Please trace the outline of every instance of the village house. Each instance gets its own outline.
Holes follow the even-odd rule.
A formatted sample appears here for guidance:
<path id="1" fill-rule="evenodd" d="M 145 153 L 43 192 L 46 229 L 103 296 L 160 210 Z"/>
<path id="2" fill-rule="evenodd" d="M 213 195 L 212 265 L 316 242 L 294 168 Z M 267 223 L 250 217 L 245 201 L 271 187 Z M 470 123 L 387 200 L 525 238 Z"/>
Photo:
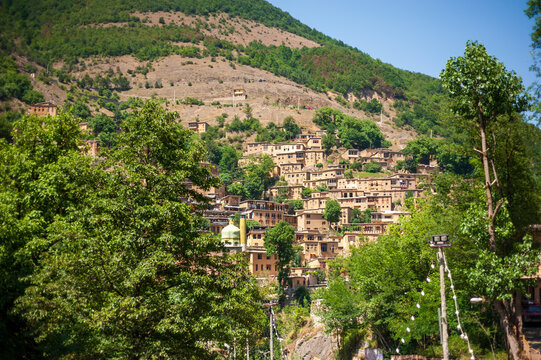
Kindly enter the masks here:
<path id="1" fill-rule="evenodd" d="M 84 140 L 84 144 L 79 146 L 79 147 L 82 151 L 84 153 L 87 155 L 93 156 L 97 156 L 99 153 L 99 140 Z"/>
<path id="2" fill-rule="evenodd" d="M 278 257 L 276 254 L 269 256 L 266 254 L 266 250 L 263 248 L 259 248 L 251 247 L 246 250 L 246 254 L 248 258 L 249 264 L 249 271 L 253 274 L 258 278 L 275 279 L 278 273 L 278 267 L 277 263 Z"/>
<path id="3" fill-rule="evenodd" d="M 248 247 L 264 247 L 264 240 L 265 232 L 267 231 L 268 227 L 264 226 L 253 226 L 247 230 L 247 243 Z"/>
<path id="4" fill-rule="evenodd" d="M 293 172 L 285 174 L 282 175 L 285 180 L 288 184 L 290 186 L 302 186 L 306 180 L 310 178 L 310 172 L 308 171 L 300 171 L 296 172 Z"/>
<path id="5" fill-rule="evenodd" d="M 45 116 L 49 115 L 52 116 L 56 116 L 57 114 L 57 106 L 50 102 L 42 102 L 31 105 L 31 106 L 29 110 L 29 113 L 38 116 Z"/>
<path id="6" fill-rule="evenodd" d="M 303 171 L 304 163 L 293 162 L 291 163 L 282 163 L 278 165 L 280 169 L 280 172 L 282 175 L 285 174 Z"/>
<path id="7" fill-rule="evenodd" d="M 284 219 L 284 214 L 288 212 L 288 204 L 280 204 L 268 201 L 260 200 L 248 200 L 240 203 L 240 207 L 242 212 L 241 214 L 250 220 L 259 222 L 259 224 L 266 226 L 273 226 Z"/>
<path id="8" fill-rule="evenodd" d="M 329 189 L 336 189 L 337 187 L 337 183 L 338 179 L 334 178 L 327 178 L 329 179 L 311 180 L 304 180 L 303 185 L 305 187 L 309 188 L 313 190 L 318 188 L 325 187 Z"/>
<path id="9" fill-rule="evenodd" d="M 223 210 L 227 210 L 240 212 L 240 203 L 242 199 L 242 196 L 238 195 L 227 195 L 217 200 L 217 205 Z"/>
<path id="10" fill-rule="evenodd" d="M 209 126 L 209 124 L 205 122 L 201 122 L 197 121 L 195 122 L 189 122 L 188 125 L 188 129 L 193 131 L 198 134 L 206 132 Z"/>
<path id="11" fill-rule="evenodd" d="M 288 185 L 286 186 L 276 186 L 269 188 L 268 192 L 270 201 L 274 201 L 278 196 L 282 195 L 287 197 L 287 199 L 298 200 L 302 198 L 302 191 L 303 185 Z"/>
<path id="12" fill-rule="evenodd" d="M 303 155 L 304 155 L 304 165 L 307 166 L 316 166 L 316 165 L 321 163 L 322 165 L 325 161 L 325 154 L 324 150 L 319 150 L 316 149 L 312 150 L 306 150 Z"/>
<path id="13" fill-rule="evenodd" d="M 405 157 L 403 153 L 398 151 L 393 151 L 389 149 L 383 148 L 379 148 L 377 149 L 365 149 L 360 152 L 360 156 L 363 158 L 363 162 L 368 162 L 373 161 L 379 163 L 385 163 L 387 168 L 391 168 L 395 166 L 398 161 L 404 161 Z"/>
<path id="14" fill-rule="evenodd" d="M 378 211 L 376 212 L 372 212 L 371 215 L 371 219 L 372 223 L 398 223 L 401 217 L 411 214 L 409 212 L 401 211 Z"/>
<path id="15" fill-rule="evenodd" d="M 308 287 L 309 286 L 314 286 L 318 284 L 317 276 L 313 273 L 313 269 L 302 267 L 292 267 L 290 271 L 290 275 L 289 276 L 292 286 L 294 289 L 298 288 L 302 286 Z"/>
<path id="16" fill-rule="evenodd" d="M 316 170 L 311 172 L 310 175 L 310 180 L 335 179 L 343 176 L 344 172 L 344 170 L 340 168 L 332 168 L 334 169 Z"/>

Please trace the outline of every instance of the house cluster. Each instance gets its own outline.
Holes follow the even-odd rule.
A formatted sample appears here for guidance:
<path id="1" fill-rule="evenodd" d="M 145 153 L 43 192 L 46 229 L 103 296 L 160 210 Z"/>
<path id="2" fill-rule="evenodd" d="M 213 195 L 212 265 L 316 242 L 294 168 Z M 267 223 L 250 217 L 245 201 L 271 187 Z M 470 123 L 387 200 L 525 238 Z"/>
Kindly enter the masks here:
<path id="1" fill-rule="evenodd" d="M 353 245 L 357 246 L 366 241 L 373 241 L 386 232 L 389 224 L 396 223 L 408 213 L 402 209 L 406 199 L 420 197 L 422 181 L 429 175 L 398 172 L 391 171 L 398 161 L 404 160 L 404 154 L 387 149 L 344 150 L 334 154 L 330 162 L 321 144 L 322 138 L 320 132 L 315 134 L 300 134 L 295 141 L 276 144 L 261 142 L 247 143 L 244 155 L 239 161 L 239 166 L 244 166 L 258 156 L 269 155 L 276 165 L 273 174 L 281 180 L 264 195 L 267 200 L 249 200 L 237 195 L 226 194 L 224 188 L 207 190 L 204 194 L 212 199 L 212 205 L 203 213 L 210 223 L 209 231 L 221 235 L 223 242 L 232 249 L 245 252 L 250 264 L 250 271 L 262 280 L 274 279 L 278 272 L 275 255 L 267 256 L 264 245 L 266 230 L 284 220 L 295 228 L 295 244 L 300 250 L 300 260 L 290 275 L 294 287 L 318 285 L 316 274 L 326 273 L 328 261 L 342 254 L 347 254 Z M 378 162 L 388 175 L 381 177 L 356 177 L 346 171 L 347 164 L 354 162 Z M 341 213 L 338 223 L 329 223 L 324 216 L 326 203 L 332 199 L 340 203 Z M 297 200 L 296 210 L 288 205 L 284 200 Z M 364 214 L 364 221 L 359 221 L 358 214 Z M 230 222 L 235 216 L 237 220 L 236 226 Z"/>

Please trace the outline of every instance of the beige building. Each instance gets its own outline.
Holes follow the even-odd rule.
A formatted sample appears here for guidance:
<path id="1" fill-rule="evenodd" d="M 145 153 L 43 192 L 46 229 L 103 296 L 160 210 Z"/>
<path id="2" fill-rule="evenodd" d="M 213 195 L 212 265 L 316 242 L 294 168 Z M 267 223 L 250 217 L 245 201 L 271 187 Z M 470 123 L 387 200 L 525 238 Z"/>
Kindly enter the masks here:
<path id="1" fill-rule="evenodd" d="M 312 150 L 306 150 L 304 153 L 304 162 L 305 166 L 315 166 L 319 163 L 323 164 L 324 163 L 325 163 L 326 156 L 325 155 L 324 150 L 319 150 L 316 149 Z"/>
<path id="2" fill-rule="evenodd" d="M 276 254 L 269 256 L 266 255 L 266 250 L 263 248 L 257 248 L 253 247 L 246 250 L 249 262 L 249 271 L 257 277 L 259 278 L 263 277 L 268 278 L 276 278 L 278 271 L 278 266 L 277 264 L 278 258 Z"/>
<path id="3" fill-rule="evenodd" d="M 366 149 L 362 150 L 360 154 L 363 158 L 363 162 L 368 162 L 372 161 L 380 163 L 385 163 L 389 169 L 390 168 L 394 167 L 398 161 L 404 161 L 405 157 L 403 153 L 384 148 L 380 148 L 378 149 Z"/>
<path id="4" fill-rule="evenodd" d="M 48 116 L 46 115 L 56 116 L 57 114 L 57 106 L 50 102 L 40 102 L 42 103 L 37 103 L 30 106 L 29 112 L 30 114 L 34 114 L 37 116 Z"/>
<path id="5" fill-rule="evenodd" d="M 380 211 L 376 212 L 372 212 L 371 216 L 372 222 L 373 223 L 398 223 L 401 217 L 406 216 L 410 214 L 409 212 L 401 211 L 384 211 L 378 212 Z"/>
<path id="6" fill-rule="evenodd" d="M 188 129 L 193 131 L 196 133 L 204 133 L 207 131 L 209 124 L 205 122 L 200 122 L 196 121 L 198 122 L 192 122 L 188 123 Z"/>
<path id="7" fill-rule="evenodd" d="M 84 140 L 84 144 L 85 145 L 79 146 L 84 153 L 91 156 L 97 156 L 99 153 L 99 140 Z"/>
<path id="8" fill-rule="evenodd" d="M 247 219 L 258 222 L 264 226 L 273 226 L 275 225 L 284 219 L 284 214 L 288 212 L 288 207 L 286 204 L 282 204 L 261 200 L 248 200 L 240 203 L 240 207 L 243 212 L 242 213 Z"/>

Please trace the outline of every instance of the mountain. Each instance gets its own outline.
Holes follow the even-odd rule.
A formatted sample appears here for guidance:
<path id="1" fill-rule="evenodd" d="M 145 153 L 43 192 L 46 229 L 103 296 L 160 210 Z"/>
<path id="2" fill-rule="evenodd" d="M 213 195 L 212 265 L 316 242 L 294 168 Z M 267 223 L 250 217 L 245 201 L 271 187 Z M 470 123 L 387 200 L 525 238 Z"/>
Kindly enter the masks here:
<path id="1" fill-rule="evenodd" d="M 1 46 L 5 53 L 17 54 L 46 69 L 63 65 L 62 71 L 69 77 L 81 62 L 91 57 L 116 57 L 130 55 L 142 62 L 153 61 L 172 55 L 193 59 L 222 59 L 234 65 L 243 65 L 267 71 L 322 94 L 329 95 L 341 105 L 366 112 L 367 102 L 374 98 L 380 101 L 390 100 L 385 116 L 393 119 L 395 127 L 409 125 L 422 134 L 431 130 L 441 134 L 446 133 L 439 120 L 439 105 L 443 98 L 438 80 L 425 75 L 395 68 L 306 26 L 286 13 L 262 0 L 183 0 L 153 1 L 91 0 L 83 1 L 61 0 L 31 0 L 27 1 L 3 0 L 0 14 Z"/>

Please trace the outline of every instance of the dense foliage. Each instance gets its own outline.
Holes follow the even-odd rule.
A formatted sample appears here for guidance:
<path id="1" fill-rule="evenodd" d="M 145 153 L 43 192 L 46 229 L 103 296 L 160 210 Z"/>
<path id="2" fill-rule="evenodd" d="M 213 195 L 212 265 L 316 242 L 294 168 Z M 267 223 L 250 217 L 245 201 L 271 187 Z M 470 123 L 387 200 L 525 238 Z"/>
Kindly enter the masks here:
<path id="1" fill-rule="evenodd" d="M 390 146 L 390 142 L 386 141 L 384 135 L 378 127 L 372 120 L 364 119 L 358 119 L 343 113 L 339 110 L 333 109 L 329 107 L 322 107 L 315 112 L 313 122 L 328 133 L 322 140 L 323 147 L 328 154 L 334 146 L 341 145 L 348 149 L 354 149 L 363 150 L 369 148 L 378 148 Z M 340 141 L 339 143 L 333 134 L 335 130 L 338 130 L 337 135 Z"/>
<path id="2" fill-rule="evenodd" d="M 248 272 L 244 258 L 229 254 L 215 255 L 223 249 L 215 236 L 201 233 L 199 211 L 208 200 L 185 185 L 186 179 L 204 189 L 219 183 L 201 163 L 206 158 L 202 146 L 176 120 L 174 114 L 164 112 L 157 103 L 149 103 L 123 121 L 117 150 L 102 152 L 99 160 L 86 156 L 79 150 L 80 135 L 77 120 L 65 111 L 56 117 L 38 118 L 26 116 L 16 123 L 16 143 L 0 142 L 0 201 L 1 347 L 2 358 L 29 356 L 34 352 L 53 358 L 108 358 L 117 359 L 151 357 L 159 353 L 161 358 L 213 358 L 218 348 L 248 334 L 255 334 L 260 327 L 259 290 Z M 180 199 L 192 199 L 191 204 Z"/>

